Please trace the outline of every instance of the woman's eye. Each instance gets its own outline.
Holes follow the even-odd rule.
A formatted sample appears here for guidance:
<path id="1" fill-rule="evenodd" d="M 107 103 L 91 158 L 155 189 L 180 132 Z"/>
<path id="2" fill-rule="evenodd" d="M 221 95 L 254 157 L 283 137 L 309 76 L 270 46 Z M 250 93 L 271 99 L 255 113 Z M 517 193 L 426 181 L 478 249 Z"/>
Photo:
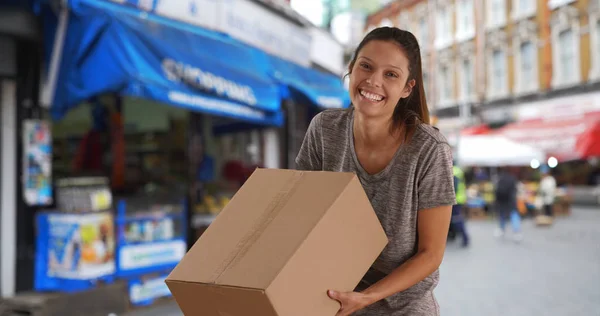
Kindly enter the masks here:
<path id="1" fill-rule="evenodd" d="M 369 65 L 365 63 L 361 63 L 359 64 L 361 68 L 366 69 L 370 69 L 370 65 Z"/>
<path id="2" fill-rule="evenodd" d="M 387 74 L 388 77 L 398 78 L 398 75 L 396 73 L 390 72 L 388 73 Z"/>

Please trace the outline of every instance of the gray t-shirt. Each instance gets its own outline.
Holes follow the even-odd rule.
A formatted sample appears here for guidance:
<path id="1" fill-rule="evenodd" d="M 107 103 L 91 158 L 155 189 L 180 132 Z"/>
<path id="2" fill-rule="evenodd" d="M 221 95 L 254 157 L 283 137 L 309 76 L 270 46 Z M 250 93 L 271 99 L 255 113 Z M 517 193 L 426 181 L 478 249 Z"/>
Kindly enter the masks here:
<path id="1" fill-rule="evenodd" d="M 368 174 L 359 163 L 355 151 L 353 137 L 353 109 L 346 110 L 327 110 L 318 114 L 311 122 L 300 151 L 296 159 L 297 169 L 348 172 L 357 174 L 388 237 L 389 243 L 373 265 L 375 270 L 388 274 L 416 254 L 417 248 L 417 214 L 419 210 L 455 204 L 455 196 L 452 167 L 452 151 L 447 141 L 436 128 L 425 124 L 419 125 L 410 141 L 400 146 L 393 159 L 385 169 L 374 175 Z M 439 315 L 439 309 L 432 292 L 439 280 L 439 272 L 436 271 L 421 282 L 406 290 L 373 305 L 354 315 L 419 316 Z"/>

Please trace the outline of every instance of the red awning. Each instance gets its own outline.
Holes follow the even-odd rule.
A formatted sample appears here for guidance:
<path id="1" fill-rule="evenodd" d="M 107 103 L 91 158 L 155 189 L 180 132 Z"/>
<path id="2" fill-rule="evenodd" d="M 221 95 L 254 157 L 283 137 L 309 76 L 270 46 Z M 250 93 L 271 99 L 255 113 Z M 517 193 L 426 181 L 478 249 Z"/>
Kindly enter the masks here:
<path id="1" fill-rule="evenodd" d="M 587 113 L 584 117 L 576 117 L 560 119 L 546 120 L 541 119 L 518 122 L 507 125 L 497 132 L 513 140 L 535 147 L 544 151 L 549 157 L 553 156 L 562 161 L 568 160 L 583 159 L 596 156 L 600 156 L 600 112 Z"/>
<path id="2" fill-rule="evenodd" d="M 488 134 L 491 130 L 488 125 L 482 124 L 466 128 L 461 130 L 461 135 L 481 135 Z"/>

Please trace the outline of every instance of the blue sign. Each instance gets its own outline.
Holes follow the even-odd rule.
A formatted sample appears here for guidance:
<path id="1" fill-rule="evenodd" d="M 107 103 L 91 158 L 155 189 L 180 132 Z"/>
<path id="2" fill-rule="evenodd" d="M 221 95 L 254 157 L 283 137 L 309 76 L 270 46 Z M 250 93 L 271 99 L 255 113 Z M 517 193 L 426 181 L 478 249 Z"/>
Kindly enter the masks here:
<path id="1" fill-rule="evenodd" d="M 115 254 L 114 220 L 111 212 L 99 212 L 97 213 L 74 214 L 54 213 L 41 213 L 36 215 L 37 226 L 35 280 L 35 289 L 39 291 L 65 291 L 69 292 L 82 290 L 91 287 L 95 281 L 114 277 L 116 271 Z"/>
<path id="2" fill-rule="evenodd" d="M 211 114 L 230 117 L 252 122 L 280 126 L 283 120 L 279 111 L 281 101 L 279 87 L 269 75 L 269 65 L 261 52 L 234 41 L 223 35 L 206 30 L 152 15 L 134 8 L 109 2 L 86 0 L 70 0 L 71 8 L 52 107 L 54 118 L 60 118 L 71 108 L 99 94 L 110 92 L 118 92 L 130 96 L 146 98 Z"/>
<path id="3" fill-rule="evenodd" d="M 131 304 L 135 306 L 147 306 L 152 304 L 157 299 L 164 297 L 170 297 L 171 293 L 165 282 L 168 275 L 168 273 L 149 278 L 142 278 L 131 280 L 129 282 L 129 295 Z"/>

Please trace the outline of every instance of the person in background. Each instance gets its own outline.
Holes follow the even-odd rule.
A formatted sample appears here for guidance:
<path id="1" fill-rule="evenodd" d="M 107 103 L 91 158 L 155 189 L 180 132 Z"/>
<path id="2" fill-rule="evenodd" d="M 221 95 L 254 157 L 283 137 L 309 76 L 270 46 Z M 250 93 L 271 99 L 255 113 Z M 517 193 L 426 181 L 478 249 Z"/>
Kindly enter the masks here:
<path id="1" fill-rule="evenodd" d="M 551 217 L 553 216 L 553 206 L 556 196 L 556 190 L 557 186 L 555 178 L 551 175 L 549 170 L 544 170 L 542 176 L 539 189 L 543 205 L 544 215 Z"/>
<path id="2" fill-rule="evenodd" d="M 456 195 L 456 199 L 457 203 L 452 206 L 452 214 L 451 225 L 453 230 L 462 237 L 462 246 L 466 248 L 469 244 L 469 237 L 466 230 L 465 223 L 465 218 L 463 214 L 463 208 L 467 201 L 467 197 L 466 188 L 465 178 L 463 170 L 455 164 L 453 167 L 454 185 Z"/>
<path id="3" fill-rule="evenodd" d="M 495 186 L 495 207 L 499 220 L 499 227 L 495 233 L 495 237 L 503 237 L 505 234 L 506 223 L 510 220 L 512 227 L 514 241 L 522 241 L 523 236 L 520 229 L 520 215 L 518 214 L 517 207 L 518 180 L 510 171 L 508 167 L 503 168 L 500 168 L 497 182 Z"/>

